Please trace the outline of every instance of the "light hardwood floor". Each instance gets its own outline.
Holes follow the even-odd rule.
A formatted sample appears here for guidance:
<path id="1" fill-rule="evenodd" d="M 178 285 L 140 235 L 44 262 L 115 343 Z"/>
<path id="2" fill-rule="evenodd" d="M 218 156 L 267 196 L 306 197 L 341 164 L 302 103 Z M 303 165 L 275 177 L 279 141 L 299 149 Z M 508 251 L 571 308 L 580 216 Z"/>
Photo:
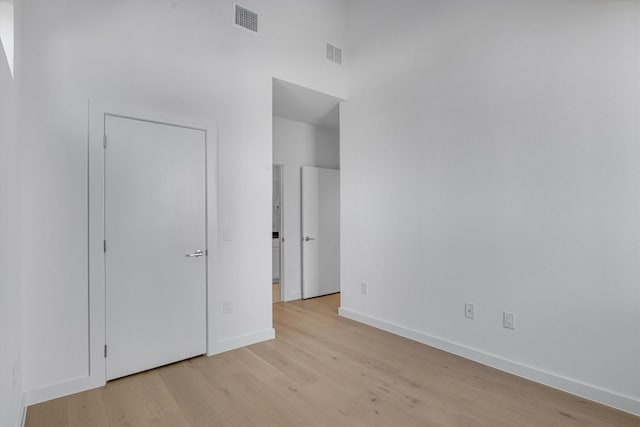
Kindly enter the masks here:
<path id="1" fill-rule="evenodd" d="M 274 304 L 274 321 L 277 339 L 211 357 L 200 357 L 110 382 L 105 387 L 32 406 L 28 409 L 26 426 L 283 426 L 640 426 L 640 418 L 543 386 L 337 316 L 339 294 L 311 300 Z"/>

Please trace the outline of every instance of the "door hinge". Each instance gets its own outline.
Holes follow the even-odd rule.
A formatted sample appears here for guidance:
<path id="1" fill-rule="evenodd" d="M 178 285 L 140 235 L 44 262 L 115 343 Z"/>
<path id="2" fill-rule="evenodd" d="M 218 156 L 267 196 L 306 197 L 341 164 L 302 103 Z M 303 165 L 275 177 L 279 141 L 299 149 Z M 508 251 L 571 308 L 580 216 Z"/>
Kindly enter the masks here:
<path id="1" fill-rule="evenodd" d="M 107 346 L 105 343 L 104 348 L 104 358 L 107 358 Z"/>
<path id="2" fill-rule="evenodd" d="M 205 252 L 205 256 L 208 256 L 208 249 L 206 249 Z"/>
<path id="3" fill-rule="evenodd" d="M 103 242 L 103 250 L 105 254 L 107 250 L 107 244 L 105 239 Z"/>
<path id="4" fill-rule="evenodd" d="M 107 146 L 107 138 L 106 133 L 103 137 L 103 148 L 105 148 L 106 150 Z"/>

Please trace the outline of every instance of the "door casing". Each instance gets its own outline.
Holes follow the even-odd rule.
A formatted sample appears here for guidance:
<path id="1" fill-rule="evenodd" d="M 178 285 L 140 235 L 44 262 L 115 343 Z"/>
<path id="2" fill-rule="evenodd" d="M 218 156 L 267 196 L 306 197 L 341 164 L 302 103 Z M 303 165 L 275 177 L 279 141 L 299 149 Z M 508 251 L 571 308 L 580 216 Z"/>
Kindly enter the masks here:
<path id="1" fill-rule="evenodd" d="M 105 115 L 111 115 L 164 124 L 171 124 L 205 131 L 206 168 L 206 245 L 208 249 L 207 266 L 207 355 L 218 353 L 211 309 L 215 291 L 211 283 L 216 283 L 216 265 L 218 249 L 217 202 L 217 123 L 213 121 L 191 119 L 174 114 L 112 100 L 93 98 L 88 102 L 89 128 L 87 144 L 88 191 L 88 229 L 89 309 L 87 314 L 89 326 L 89 369 L 86 377 L 78 379 L 70 389 L 75 392 L 101 386 L 106 383 L 106 366 L 104 354 L 106 317 L 105 302 L 105 262 L 103 244 L 105 239 L 104 220 L 104 137 Z"/>
<path id="2" fill-rule="evenodd" d="M 285 223 L 284 214 L 284 164 L 280 163 L 274 163 L 273 166 L 277 167 L 279 171 L 280 177 L 280 221 L 279 244 L 279 270 L 280 268 L 279 277 L 280 301 L 285 301 L 285 294 L 284 290 L 285 286 L 285 248 L 284 250 L 285 242 L 285 236 L 284 231 Z"/>

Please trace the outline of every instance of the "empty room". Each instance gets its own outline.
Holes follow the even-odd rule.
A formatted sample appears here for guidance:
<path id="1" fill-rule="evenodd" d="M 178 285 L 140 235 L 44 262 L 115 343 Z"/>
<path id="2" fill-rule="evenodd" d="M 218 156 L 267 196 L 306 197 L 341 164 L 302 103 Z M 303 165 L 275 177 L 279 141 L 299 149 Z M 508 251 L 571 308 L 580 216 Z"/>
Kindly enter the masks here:
<path id="1" fill-rule="evenodd" d="M 0 0 L 0 426 L 640 426 L 640 0 Z"/>

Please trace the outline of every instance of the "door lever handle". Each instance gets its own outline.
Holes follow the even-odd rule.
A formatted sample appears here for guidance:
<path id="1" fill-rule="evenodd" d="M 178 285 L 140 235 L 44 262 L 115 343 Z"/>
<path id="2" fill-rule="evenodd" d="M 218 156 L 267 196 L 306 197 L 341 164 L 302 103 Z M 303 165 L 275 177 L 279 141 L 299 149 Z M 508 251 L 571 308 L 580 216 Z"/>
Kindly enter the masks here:
<path id="1" fill-rule="evenodd" d="M 312 237 L 307 236 L 303 239 L 308 242 L 308 241 L 317 239 Z"/>
<path id="2" fill-rule="evenodd" d="M 195 257 L 195 258 L 203 256 L 204 254 L 202 250 L 196 250 L 194 253 L 186 254 L 185 257 Z"/>

